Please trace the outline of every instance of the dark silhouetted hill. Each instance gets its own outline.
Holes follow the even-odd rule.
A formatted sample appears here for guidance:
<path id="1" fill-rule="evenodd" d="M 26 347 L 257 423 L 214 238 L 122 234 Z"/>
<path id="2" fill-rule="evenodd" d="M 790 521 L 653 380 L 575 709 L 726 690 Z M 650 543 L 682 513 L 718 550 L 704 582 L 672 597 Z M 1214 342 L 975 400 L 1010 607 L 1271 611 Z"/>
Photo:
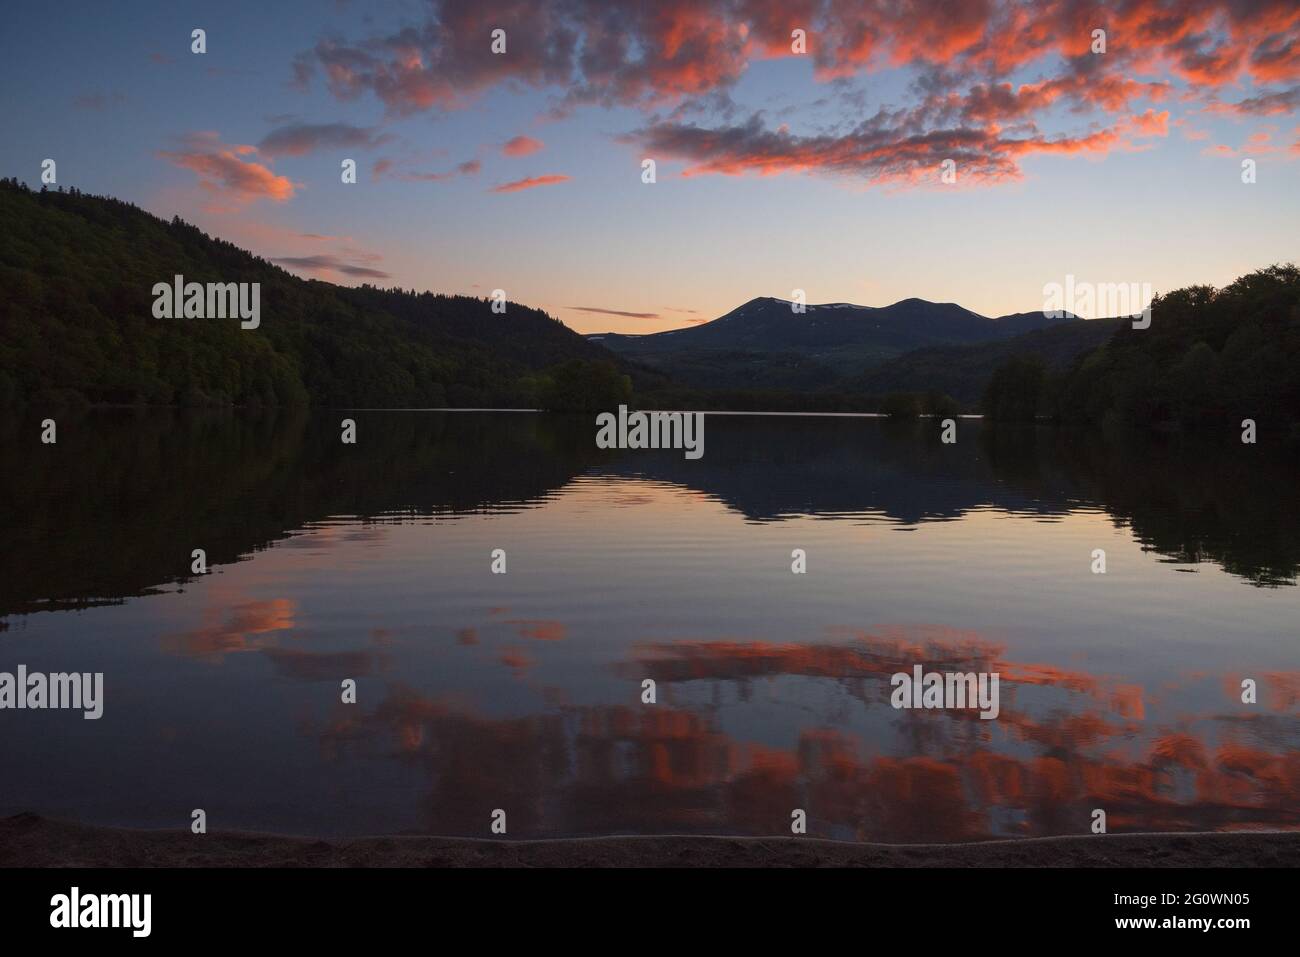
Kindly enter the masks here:
<path id="1" fill-rule="evenodd" d="M 1103 345 L 1128 319 L 1099 319 L 1071 321 L 1004 339 L 964 346 L 939 346 L 916 350 L 889 361 L 844 384 L 847 390 L 869 394 L 940 392 L 967 406 L 977 403 L 995 370 L 1013 356 L 1035 356 L 1049 369 L 1062 370 L 1079 356 Z"/>
<path id="2" fill-rule="evenodd" d="M 1041 313 L 1021 313 L 990 320 L 953 303 L 935 303 L 913 297 L 881 308 L 842 303 L 809 305 L 804 313 L 795 313 L 788 301 L 763 296 L 752 300 L 713 321 L 693 327 L 645 335 L 606 334 L 588 337 L 613 351 L 658 370 L 684 385 L 702 388 L 757 389 L 809 389 L 843 385 L 838 381 L 918 348 L 991 342 L 1074 321 L 1073 317 L 1047 318 Z"/>
<path id="3" fill-rule="evenodd" d="M 351 288 L 295 277 L 283 269 L 177 219 L 166 222 L 128 203 L 73 191 L 32 191 L 15 180 L 0 181 L 0 289 L 0 405 L 36 401 L 43 405 L 93 403 L 268 406 L 305 403 L 339 407 L 382 407 L 522 405 L 534 400 L 548 368 L 573 360 L 614 361 L 615 357 L 541 311 L 510 303 L 505 314 L 494 314 L 485 299 L 369 287 Z M 244 330 L 236 319 L 154 319 L 152 286 L 180 274 L 188 282 L 260 282 L 260 327 Z"/>

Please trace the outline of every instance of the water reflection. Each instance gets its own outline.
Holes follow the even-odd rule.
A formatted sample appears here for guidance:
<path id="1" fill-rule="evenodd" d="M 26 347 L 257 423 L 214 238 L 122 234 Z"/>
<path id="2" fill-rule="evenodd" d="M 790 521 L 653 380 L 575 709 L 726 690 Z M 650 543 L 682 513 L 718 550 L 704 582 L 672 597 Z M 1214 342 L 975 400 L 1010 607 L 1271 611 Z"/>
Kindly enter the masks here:
<path id="1" fill-rule="evenodd" d="M 1182 716 L 1182 728 L 1141 735 L 1141 689 L 1096 696 L 1098 678 L 1000 662 L 1021 680 L 1067 690 L 1066 701 L 1035 716 L 1015 701 L 994 727 L 953 711 L 879 715 L 895 726 L 865 749 L 861 738 L 834 727 L 804 727 L 790 749 L 745 742 L 726 732 L 716 712 L 676 705 L 561 707 L 547 713 L 498 720 L 448 705 L 397 683 L 374 710 L 336 709 L 335 719 L 318 730 L 323 745 L 336 760 L 377 752 L 418 769 L 427 784 L 421 800 L 424 827 L 433 833 L 482 834 L 485 807 L 506 807 L 524 833 L 787 833 L 790 808 L 809 808 L 809 833 L 832 838 L 896 842 L 969 840 L 1002 836 L 1081 833 L 1093 807 L 1106 808 L 1112 831 L 1300 827 L 1300 759 L 1295 750 L 1296 720 L 1269 713 L 1245 718 L 1215 712 Z M 730 648 L 708 653 L 713 663 L 766 659 L 848 681 L 834 662 L 845 654 L 793 649 Z M 866 647 L 848 653 L 872 659 L 872 677 L 882 677 L 894 650 L 879 659 Z M 673 648 L 679 660 L 700 661 L 696 645 Z M 901 754 L 878 753 L 890 736 L 900 739 Z M 880 712 L 887 697 L 876 696 L 867 707 Z M 712 669 L 691 668 L 705 682 Z M 952 661 L 965 659 L 965 651 L 953 649 Z M 1287 741 L 1268 740 L 1279 731 Z"/>
<path id="2" fill-rule="evenodd" d="M 118 413 L 61 422 L 59 446 L 41 449 L 23 428 L 0 436 L 10 468 L 1 472 L 0 668 L 105 670 L 109 702 L 102 722 L 62 722 L 58 714 L 23 714 L 33 734 L 0 738 L 0 813 L 25 809 L 111 824 L 177 825 L 202 794 L 221 825 L 312 833 L 426 832 L 485 836 L 490 810 L 508 808 L 511 836 L 632 832 L 788 833 L 791 808 L 807 808 L 810 834 L 844 839 L 942 841 L 1086 831 L 1092 808 L 1106 808 L 1111 831 L 1300 826 L 1300 679 L 1294 633 L 1300 539 L 1292 470 L 1242 447 L 1090 440 L 1051 430 L 995 430 L 964 420 L 957 446 L 941 446 L 934 428 L 861 419 L 709 417 L 702 461 L 668 452 L 598 452 L 587 419 L 533 415 L 357 413 L 359 444 L 339 443 L 337 416 L 246 417 Z M 934 669 L 1001 673 L 1001 715 L 992 722 L 961 711 L 896 711 L 889 706 L 889 676 L 919 663 Z M 510 574 L 491 575 L 487 556 L 498 546 L 510 552 Z M 1087 572 L 1092 547 L 1109 549 L 1110 575 Z M 790 548 L 809 549 L 809 575 L 789 574 Z M 205 548 L 213 575 L 188 573 L 194 547 Z M 358 704 L 339 702 L 341 679 L 357 681 Z M 1242 680 L 1258 683 L 1258 704 L 1242 704 Z M 640 703 L 643 680 L 657 683 L 657 704 Z"/>
<path id="3" fill-rule="evenodd" d="M 10 546 L 0 581 L 0 615 L 92 605 L 145 594 L 188 578 L 188 557 L 178 555 L 176 541 L 203 542 L 212 565 L 237 561 L 290 535 L 289 547 L 318 549 L 362 537 L 381 543 L 382 527 L 336 527 L 330 519 L 505 513 L 538 506 L 585 472 L 653 479 L 710 496 L 755 523 L 801 516 L 914 524 L 956 519 L 983 507 L 1053 519 L 1083 508 L 1101 508 L 1145 545 L 1179 563 L 1213 562 L 1257 586 L 1294 586 L 1300 565 L 1300 499 L 1294 493 L 1294 463 L 1269 461 L 1252 447 L 1096 438 L 1059 430 L 992 428 L 968 419 L 961 426 L 973 438 L 944 447 L 928 423 L 836 418 L 709 417 L 707 456 L 695 463 L 670 452 L 601 452 L 586 417 L 455 413 L 356 413 L 365 441 L 343 447 L 335 420 L 324 416 L 139 413 L 92 413 L 62 425 L 58 447 L 36 450 L 30 423 L 13 424 L 0 437 L 5 459 L 23 467 L 0 470 L 0 525 Z"/>

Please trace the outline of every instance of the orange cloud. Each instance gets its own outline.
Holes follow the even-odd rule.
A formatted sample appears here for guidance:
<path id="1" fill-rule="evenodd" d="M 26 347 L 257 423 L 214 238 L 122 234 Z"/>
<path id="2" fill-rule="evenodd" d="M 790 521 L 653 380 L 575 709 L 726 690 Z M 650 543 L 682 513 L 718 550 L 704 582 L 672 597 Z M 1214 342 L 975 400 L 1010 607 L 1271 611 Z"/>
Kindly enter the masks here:
<path id="1" fill-rule="evenodd" d="M 294 196 L 297 185 L 285 176 L 278 176 L 268 167 L 252 159 L 245 160 L 240 157 L 256 155 L 257 149 L 249 145 L 229 145 L 221 143 L 217 134 L 208 132 L 189 135 L 183 139 L 184 149 L 173 151 L 160 151 L 158 155 L 179 167 L 198 173 L 200 187 L 238 203 L 264 198 L 283 203 Z"/>
<path id="2" fill-rule="evenodd" d="M 1169 110 L 1158 113 L 1151 109 L 1147 109 L 1143 114 L 1135 114 L 1127 121 L 1126 128 L 1140 136 L 1168 136 Z"/>
<path id="3" fill-rule="evenodd" d="M 570 176 L 559 174 L 551 174 L 517 180 L 494 187 L 490 191 L 496 193 L 511 193 L 538 187 L 566 182 L 570 180 Z"/>
<path id="4" fill-rule="evenodd" d="M 1275 125 L 1264 129 L 1253 131 L 1237 149 L 1223 143 L 1202 150 L 1202 155 L 1209 155 L 1231 157 L 1249 157 L 1281 153 L 1285 148 L 1281 145 L 1273 142 L 1272 137 L 1279 130 Z M 1288 152 L 1295 152 L 1294 146 Z"/>
<path id="5" fill-rule="evenodd" d="M 543 149 L 544 144 L 540 140 L 524 135 L 517 135 L 502 145 L 501 151 L 504 155 L 512 157 L 521 157 L 530 155 Z"/>

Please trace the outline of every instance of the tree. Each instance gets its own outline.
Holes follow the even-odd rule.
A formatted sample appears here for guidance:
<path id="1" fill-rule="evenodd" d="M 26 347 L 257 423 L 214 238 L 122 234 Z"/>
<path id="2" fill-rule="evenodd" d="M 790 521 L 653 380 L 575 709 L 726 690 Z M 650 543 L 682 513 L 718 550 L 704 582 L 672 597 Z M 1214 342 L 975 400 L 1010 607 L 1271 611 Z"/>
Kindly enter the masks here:
<path id="1" fill-rule="evenodd" d="M 1086 423 L 1143 428 L 1221 428 L 1248 418 L 1258 421 L 1261 432 L 1283 442 L 1300 424 L 1300 270 L 1291 264 L 1272 266 L 1244 275 L 1220 291 L 1208 286 L 1191 286 L 1154 299 L 1149 329 L 1122 328 L 1108 343 L 1075 363 L 1063 378 L 1055 409 L 1060 417 Z"/>
<path id="2" fill-rule="evenodd" d="M 1035 356 L 1017 356 L 1008 360 L 995 370 L 984 392 L 981 405 L 985 416 L 992 419 L 1007 421 L 1031 421 L 1037 417 L 1044 397 L 1044 387 L 1047 375 L 1045 366 L 1041 359 Z"/>
<path id="3" fill-rule="evenodd" d="M 632 384 L 629 376 L 621 374 L 613 362 L 573 359 L 553 367 L 539 380 L 537 394 L 542 408 L 552 411 L 592 411 L 611 410 L 631 402 Z"/>
<path id="4" fill-rule="evenodd" d="M 937 390 L 930 390 L 925 395 L 922 401 L 922 407 L 924 414 L 940 418 L 957 416 L 961 410 L 960 404 L 950 396 Z"/>

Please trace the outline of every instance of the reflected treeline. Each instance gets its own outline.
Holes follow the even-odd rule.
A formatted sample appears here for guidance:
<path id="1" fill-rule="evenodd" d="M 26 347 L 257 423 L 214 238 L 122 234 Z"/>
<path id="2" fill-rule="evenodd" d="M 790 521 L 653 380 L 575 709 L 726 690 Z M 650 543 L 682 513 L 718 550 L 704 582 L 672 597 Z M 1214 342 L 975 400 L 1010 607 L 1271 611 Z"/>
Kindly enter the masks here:
<path id="1" fill-rule="evenodd" d="M 704 492 L 752 521 L 776 521 L 789 516 L 874 517 L 906 524 L 959 518 L 971 510 L 990 507 L 1026 514 L 1061 515 L 1081 505 L 1105 508 L 1152 549 L 1181 562 L 1212 561 L 1259 586 L 1294 585 L 1300 561 L 1300 512 L 1292 469 L 1228 435 L 1217 445 L 1090 435 L 1062 430 L 995 428 L 974 420 L 962 420 L 956 445 L 942 445 L 934 420 L 899 423 L 866 418 L 709 416 L 703 459 L 687 461 L 679 451 L 601 452 L 595 448 L 592 417 L 497 413 L 211 413 L 148 410 L 60 417 L 57 445 L 41 445 L 39 422 L 10 423 L 0 437 L 0 528 L 6 546 L 0 559 L 0 616 L 119 600 L 188 578 L 192 548 L 204 548 L 210 566 L 238 560 L 304 526 L 331 516 L 456 515 L 537 505 L 585 471 L 660 479 Z M 341 443 L 339 421 L 346 415 L 358 420 L 358 443 Z"/>
<path id="2" fill-rule="evenodd" d="M 1068 509 L 1069 486 L 1064 484 L 1052 494 L 1003 484 L 978 443 L 971 437 L 983 429 L 979 420 L 962 420 L 957 444 L 942 444 L 938 420 L 901 421 L 866 417 L 763 416 L 753 417 L 711 415 L 706 418 L 704 457 L 687 462 L 680 451 L 644 451 L 626 455 L 610 466 L 612 472 L 669 481 L 709 493 L 753 521 L 773 521 L 800 515 L 844 516 L 876 514 L 903 524 L 955 519 L 975 508 L 991 506 L 1011 510 L 1063 515 Z"/>
<path id="3" fill-rule="evenodd" d="M 0 435 L 0 525 L 5 547 L 0 562 L 0 616 L 46 609 L 85 607 L 143 594 L 189 578 L 192 549 L 204 548 L 209 567 L 237 561 L 306 525 L 330 516 L 463 514 L 520 507 L 540 501 L 600 458 L 593 442 L 577 443 L 571 428 L 536 415 L 441 413 L 236 414 L 153 410 L 60 415 L 56 445 L 41 445 L 39 421 L 17 423 Z M 346 416 L 357 420 L 357 444 L 342 444 L 340 422 Z"/>
<path id="4" fill-rule="evenodd" d="M 609 467 L 616 472 L 675 482 L 709 493 L 755 522 L 804 515 L 835 517 L 876 514 L 903 524 L 959 518 L 974 509 L 995 508 L 1023 514 L 1062 515 L 1079 506 L 1103 508 L 1151 549 L 1182 563 L 1211 561 L 1259 586 L 1294 585 L 1300 565 L 1300 498 L 1295 493 L 1295 464 L 1240 442 L 1237 433 L 1226 433 L 1218 443 L 1127 433 L 1104 434 L 1059 428 L 995 425 L 977 420 L 961 420 L 955 445 L 942 445 L 938 421 L 795 417 L 748 418 L 712 416 L 708 419 L 705 457 L 692 463 L 673 451 L 628 454 Z"/>
<path id="5" fill-rule="evenodd" d="M 1294 585 L 1300 565 L 1300 497 L 1294 493 L 1297 475 L 1294 460 L 1275 459 L 1256 446 L 1242 444 L 1237 433 L 1229 430 L 1216 442 L 1118 432 L 1104 435 L 1076 430 L 989 425 L 982 430 L 980 443 L 998 480 L 1032 495 L 1099 505 L 1146 546 L 1177 561 L 1191 563 L 1209 561 L 1262 587 Z"/>

